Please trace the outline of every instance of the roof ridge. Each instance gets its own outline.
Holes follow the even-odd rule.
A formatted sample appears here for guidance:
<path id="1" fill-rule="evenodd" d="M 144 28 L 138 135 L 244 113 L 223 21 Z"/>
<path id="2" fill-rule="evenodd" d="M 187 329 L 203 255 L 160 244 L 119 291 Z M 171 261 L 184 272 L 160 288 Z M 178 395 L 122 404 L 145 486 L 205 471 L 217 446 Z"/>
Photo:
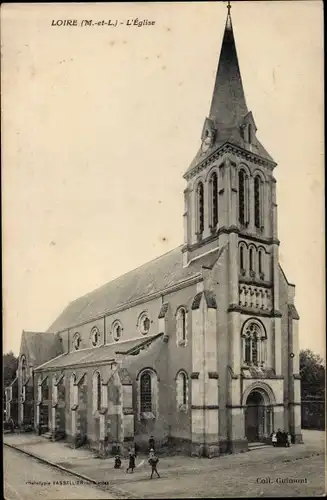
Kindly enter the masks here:
<path id="1" fill-rule="evenodd" d="M 146 266 L 167 255 L 178 249 L 183 247 L 182 243 L 180 245 L 160 255 L 155 258 L 140 265 L 135 268 L 131 269 L 128 271 L 104 283 L 98 287 L 85 294 L 78 297 L 70 302 L 69 303 L 67 307 L 77 301 L 90 295 L 104 287 L 110 283 L 111 283 L 117 280 L 126 276 L 130 273 L 132 273 L 140 269 L 144 266 Z"/>

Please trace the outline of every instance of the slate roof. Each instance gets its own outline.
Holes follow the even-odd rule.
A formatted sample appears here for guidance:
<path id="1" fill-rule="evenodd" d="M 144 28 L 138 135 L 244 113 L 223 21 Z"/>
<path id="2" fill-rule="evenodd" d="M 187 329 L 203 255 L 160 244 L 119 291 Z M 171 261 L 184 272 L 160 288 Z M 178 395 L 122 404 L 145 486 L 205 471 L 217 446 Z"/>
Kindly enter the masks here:
<path id="1" fill-rule="evenodd" d="M 68 305 L 67 307 L 49 328 L 47 332 L 58 332 L 101 315 L 107 312 L 109 313 L 122 306 L 130 302 L 160 291 L 184 281 L 199 274 L 200 268 L 199 264 L 184 268 L 182 264 L 182 246 L 180 246 L 146 264 L 121 276 L 93 291 L 77 299 Z"/>
<path id="2" fill-rule="evenodd" d="M 58 335 L 51 333 L 23 331 L 21 342 L 20 355 L 25 354 L 30 362 L 33 366 L 38 366 L 52 358 L 62 354 L 63 348 L 62 344 Z"/>
<path id="3" fill-rule="evenodd" d="M 118 354 L 127 354 L 137 348 L 141 349 L 152 343 L 155 340 L 159 338 L 162 334 L 158 334 L 142 338 L 136 338 L 122 342 L 114 343 L 94 348 L 83 349 L 76 351 L 65 353 L 39 366 L 35 371 L 47 370 L 62 369 L 68 366 L 72 366 L 82 364 L 95 364 L 106 361 L 114 361 Z"/>
<path id="4" fill-rule="evenodd" d="M 209 116 L 216 124 L 219 130 L 221 128 L 237 126 L 242 118 L 247 115 L 248 111 L 245 98 L 240 70 L 238 60 L 236 47 L 232 25 L 230 16 L 228 14 L 225 28 L 217 71 L 212 99 Z"/>

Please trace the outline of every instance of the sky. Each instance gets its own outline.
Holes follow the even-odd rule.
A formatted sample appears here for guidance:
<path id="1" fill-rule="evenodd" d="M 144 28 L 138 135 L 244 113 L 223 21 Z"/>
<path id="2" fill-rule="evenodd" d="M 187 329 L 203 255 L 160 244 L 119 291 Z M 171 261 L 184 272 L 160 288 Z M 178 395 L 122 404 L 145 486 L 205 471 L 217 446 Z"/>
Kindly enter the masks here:
<path id="1" fill-rule="evenodd" d="M 184 174 L 199 148 L 203 123 L 209 109 L 227 11 L 225 2 L 191 3 L 78 4 L 2 4 L 1 19 L 2 65 L 2 181 L 4 351 L 19 352 L 21 331 L 45 331 L 70 301 L 170 250 L 183 243 Z M 277 182 L 278 224 L 281 264 L 289 281 L 296 284 L 296 304 L 300 317 L 300 348 L 309 348 L 323 356 L 325 351 L 325 316 L 323 90 L 323 17 L 322 2 L 312 1 L 232 2 L 231 13 L 246 101 L 255 118 L 258 138 L 278 164 L 274 172 Z M 118 26 L 80 26 L 82 20 L 104 21 L 110 20 Z M 135 19 L 155 21 L 153 25 L 127 26 L 125 21 Z M 51 26 L 64 19 L 77 20 L 77 26 Z"/>

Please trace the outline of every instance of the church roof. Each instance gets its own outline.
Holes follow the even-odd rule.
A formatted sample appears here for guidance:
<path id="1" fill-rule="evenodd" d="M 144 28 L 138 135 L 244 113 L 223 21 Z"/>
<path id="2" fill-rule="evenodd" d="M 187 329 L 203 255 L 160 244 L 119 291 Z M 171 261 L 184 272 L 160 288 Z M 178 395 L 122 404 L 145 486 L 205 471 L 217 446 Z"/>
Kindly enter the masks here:
<path id="1" fill-rule="evenodd" d="M 29 363 L 34 366 L 38 366 L 50 359 L 61 354 L 63 350 L 61 341 L 58 335 L 51 333 L 23 331 L 21 340 L 20 355 L 25 355 L 28 359 Z"/>
<path id="2" fill-rule="evenodd" d="M 118 309 L 139 299 L 161 291 L 185 281 L 200 274 L 201 267 L 200 264 L 183 268 L 182 259 L 182 245 L 145 264 L 140 267 L 121 276 L 93 291 L 77 299 L 68 305 L 66 308 L 50 327 L 47 332 L 57 332 L 62 331 L 71 326 L 75 326 L 104 314 L 108 314 Z"/>
<path id="3" fill-rule="evenodd" d="M 162 333 L 161 333 L 141 338 L 140 337 L 122 342 L 114 343 L 94 348 L 83 349 L 66 353 L 59 356 L 45 363 L 37 368 L 36 371 L 43 370 L 53 370 L 62 369 L 66 367 L 71 367 L 82 364 L 87 365 L 98 364 L 102 362 L 114 362 L 118 355 L 126 355 L 135 353 L 135 351 L 143 349 L 162 336 Z"/>

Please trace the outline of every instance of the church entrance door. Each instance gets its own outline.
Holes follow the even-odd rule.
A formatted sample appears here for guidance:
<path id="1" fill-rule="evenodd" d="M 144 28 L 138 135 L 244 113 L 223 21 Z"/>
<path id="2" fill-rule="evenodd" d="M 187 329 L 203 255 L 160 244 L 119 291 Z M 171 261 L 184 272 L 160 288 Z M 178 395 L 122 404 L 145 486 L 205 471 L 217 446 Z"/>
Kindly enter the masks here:
<path id="1" fill-rule="evenodd" d="M 256 391 L 252 391 L 249 395 L 246 402 L 245 419 L 245 430 L 246 436 L 249 442 L 257 442 L 262 441 L 264 437 L 267 432 L 266 425 L 267 427 L 267 409 L 265 405 L 265 401 L 263 396 L 260 392 Z"/>

